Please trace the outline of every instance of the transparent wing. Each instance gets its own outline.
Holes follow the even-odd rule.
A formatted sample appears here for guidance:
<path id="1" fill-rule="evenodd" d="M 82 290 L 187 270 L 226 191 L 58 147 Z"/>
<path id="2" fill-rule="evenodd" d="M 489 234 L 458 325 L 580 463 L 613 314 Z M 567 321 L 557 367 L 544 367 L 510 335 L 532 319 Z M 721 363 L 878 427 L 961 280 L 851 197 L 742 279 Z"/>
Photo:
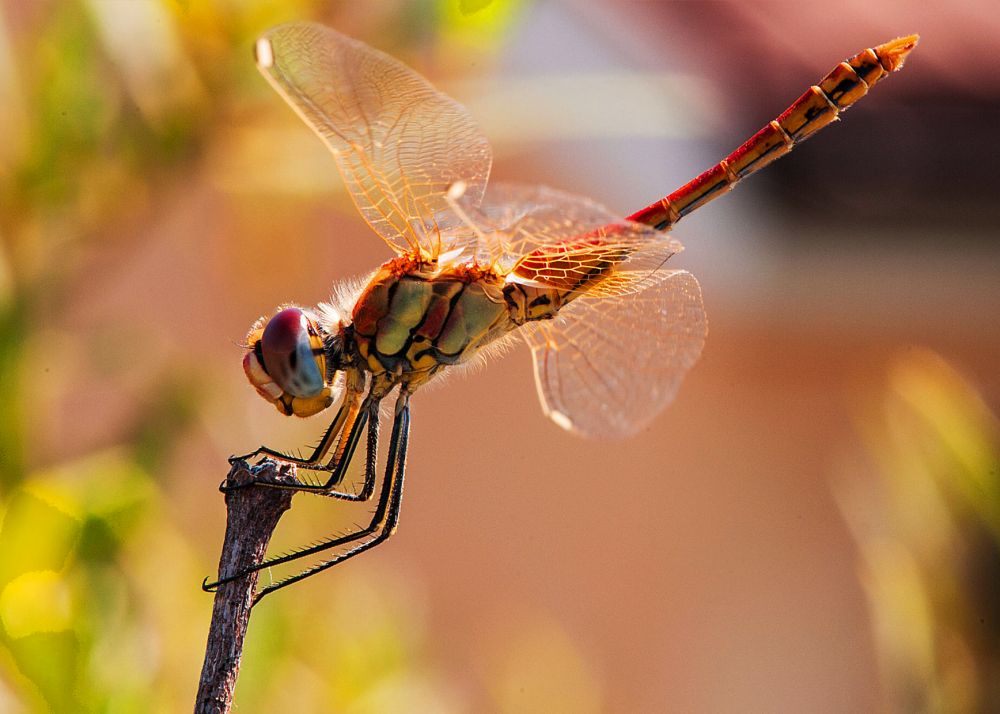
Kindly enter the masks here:
<path id="1" fill-rule="evenodd" d="M 628 222 L 589 199 L 543 187 L 494 183 L 480 209 L 480 224 L 491 228 L 480 245 L 480 259 L 499 265 L 510 281 L 584 293 L 593 296 L 619 296 L 641 291 L 659 280 L 654 276 L 671 256 L 683 249 L 680 242 L 648 226 Z M 484 250 L 493 251 L 486 256 Z"/>
<path id="2" fill-rule="evenodd" d="M 647 282 L 645 290 L 625 298 L 579 298 L 563 308 L 554 320 L 525 325 L 525 340 L 532 350 L 536 384 L 544 413 L 565 429 L 586 436 L 623 437 L 633 434 L 650 422 L 674 397 L 684 376 L 699 358 L 708 328 L 699 285 L 690 272 L 664 269 Z"/>
<path id="3" fill-rule="evenodd" d="M 491 147 L 464 108 L 400 62 L 383 53 L 315 23 L 291 23 L 271 29 L 257 41 L 257 65 L 272 85 L 331 149 L 347 187 L 363 217 L 396 252 L 434 257 L 450 248 L 448 234 L 457 241 L 463 231 L 453 231 L 441 238 L 442 220 L 455 225 L 444 196 L 453 184 L 464 186 L 464 200 L 475 207 L 481 201 L 491 167 Z"/>

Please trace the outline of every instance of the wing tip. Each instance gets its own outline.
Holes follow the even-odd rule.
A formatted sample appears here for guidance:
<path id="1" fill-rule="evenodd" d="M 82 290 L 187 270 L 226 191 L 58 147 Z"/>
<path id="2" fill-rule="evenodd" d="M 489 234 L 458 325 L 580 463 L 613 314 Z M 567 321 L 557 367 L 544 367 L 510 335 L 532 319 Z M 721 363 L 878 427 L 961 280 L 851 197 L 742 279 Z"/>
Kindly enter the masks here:
<path id="1" fill-rule="evenodd" d="M 274 55 L 272 43 L 267 37 L 262 37 L 257 40 L 254 49 L 254 54 L 257 66 L 262 69 L 270 69 L 274 64 Z"/>
<path id="2" fill-rule="evenodd" d="M 550 409 L 548 413 L 549 418 L 558 426 L 571 433 L 577 433 L 577 430 L 572 420 L 564 413 L 559 411 Z"/>

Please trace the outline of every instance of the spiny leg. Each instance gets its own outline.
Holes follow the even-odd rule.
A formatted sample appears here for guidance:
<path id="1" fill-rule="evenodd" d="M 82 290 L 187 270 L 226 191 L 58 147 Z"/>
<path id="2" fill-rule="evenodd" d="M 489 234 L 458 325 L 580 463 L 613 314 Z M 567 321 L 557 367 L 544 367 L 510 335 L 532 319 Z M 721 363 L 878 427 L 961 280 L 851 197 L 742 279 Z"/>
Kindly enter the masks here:
<path id="1" fill-rule="evenodd" d="M 346 501 L 359 502 L 369 501 L 374 492 L 377 468 L 377 456 L 379 440 L 379 417 L 378 412 L 380 400 L 369 396 L 364 406 L 360 418 L 355 421 L 346 443 L 346 449 L 339 459 L 336 454 L 328 464 L 322 467 L 312 467 L 307 470 L 330 474 L 328 480 L 321 484 L 306 483 L 292 484 L 258 481 L 258 485 L 275 488 L 302 491 Z M 334 490 L 343 480 L 347 470 L 353 461 L 360 438 L 360 434 L 366 423 L 368 428 L 365 467 L 365 476 L 362 489 L 356 492 Z"/>
<path id="2" fill-rule="evenodd" d="M 352 461 L 366 423 L 377 422 L 379 399 L 369 394 L 359 408 L 350 407 L 347 416 L 341 421 L 340 412 L 323 439 L 326 444 L 319 457 L 323 458 L 335 436 L 339 434 L 340 439 L 334 456 L 328 464 L 324 465 L 312 459 L 293 461 L 303 469 L 330 474 L 324 483 L 309 483 L 305 482 L 291 483 L 277 482 L 259 479 L 236 485 L 223 484 L 219 490 L 226 492 L 252 486 L 258 486 L 316 493 L 346 500 L 367 500 L 367 498 L 358 498 L 358 494 L 338 492 L 331 490 L 341 482 Z M 370 495 L 375 484 L 368 485 L 369 476 L 366 472 L 366 483 L 361 493 Z M 373 434 L 377 445 L 378 434 L 377 423 L 374 429 L 369 428 L 369 438 Z M 348 408 L 345 400 L 341 412 Z M 344 430 L 348 423 L 350 427 L 345 435 Z M 332 433 L 334 437 L 328 438 Z M 315 455 L 320 453 L 318 449 Z"/>
<path id="3" fill-rule="evenodd" d="M 360 492 L 355 493 L 336 491 L 331 491 L 325 494 L 342 500 L 364 502 L 369 501 L 374 492 L 376 477 L 380 422 L 378 413 L 378 403 L 374 403 L 373 411 L 368 417 L 368 431 L 366 452 L 365 475 L 363 486 Z"/>
<path id="4" fill-rule="evenodd" d="M 254 606 L 266 595 L 325 570 L 376 546 L 387 539 L 395 532 L 398 522 L 403 485 L 409 430 L 409 395 L 403 393 L 397 403 L 382 492 L 376 512 L 370 525 L 351 537 L 345 537 L 336 543 L 331 541 L 327 546 L 332 548 L 368 536 L 372 536 L 330 559 L 263 588 L 254 598 Z M 318 552 L 327 548 L 316 547 L 310 552 Z"/>
<path id="5" fill-rule="evenodd" d="M 310 456 L 306 458 L 299 457 L 284 453 L 266 446 L 262 446 L 250 453 L 239 456 L 231 456 L 229 460 L 231 464 L 238 460 L 248 461 L 259 456 L 271 457 L 280 461 L 303 467 L 309 467 L 321 463 L 338 435 L 342 432 L 349 412 L 349 405 L 358 399 L 358 396 L 347 393 L 344 398 L 335 417 Z"/>
<path id="6" fill-rule="evenodd" d="M 398 518 L 399 503 L 401 496 L 403 472 L 408 441 L 409 421 L 408 394 L 403 393 L 397 403 L 383 485 L 376 510 L 368 526 L 357 531 L 328 539 L 317 544 L 294 552 L 268 559 L 258 564 L 212 582 L 203 582 L 202 588 L 207 591 L 214 591 L 221 585 L 246 576 L 255 571 L 290 562 L 371 536 L 376 536 L 327 561 L 265 588 L 256 598 L 255 602 L 268 593 L 321 571 L 373 546 L 388 537 L 394 529 Z M 366 463 L 366 491 L 370 480 L 373 488 L 377 448 L 370 443 Z"/>
<path id="7" fill-rule="evenodd" d="M 242 488 L 248 485 L 256 485 L 271 488 L 308 492 L 349 501 L 367 501 L 373 492 L 376 468 L 375 463 L 379 436 L 378 427 L 378 410 L 380 399 L 369 394 L 346 436 L 342 437 L 336 453 L 327 465 L 304 467 L 308 470 L 330 474 L 325 483 L 310 483 L 306 482 L 288 483 L 265 480 L 257 480 L 231 487 L 223 487 L 224 491 Z M 361 435 L 367 423 L 368 427 L 368 441 L 365 480 L 362 490 L 358 493 L 334 491 L 334 487 L 341 483 L 350 465 L 353 461 Z"/>
<path id="8" fill-rule="evenodd" d="M 203 590 L 214 591 L 221 585 L 241 578 L 255 571 L 293 561 L 360 538 L 371 532 L 377 521 L 377 515 L 369 526 L 358 531 L 328 539 L 312 546 L 268 559 L 254 566 L 249 567 L 209 583 L 207 577 L 202 585 Z M 375 440 L 369 444 L 366 464 L 365 485 L 362 492 L 372 492 L 374 485 L 377 465 L 376 460 L 378 431 L 374 430 Z M 261 481 L 256 484 L 278 489 L 279 484 L 268 481 Z M 287 487 L 292 490 L 301 490 L 301 485 L 292 484 Z M 380 501 L 385 499 L 388 486 L 384 486 Z M 364 424 L 360 419 L 354 428 L 360 430 Z M 369 436 L 373 433 L 369 428 Z M 352 449 L 349 456 L 353 456 Z"/>

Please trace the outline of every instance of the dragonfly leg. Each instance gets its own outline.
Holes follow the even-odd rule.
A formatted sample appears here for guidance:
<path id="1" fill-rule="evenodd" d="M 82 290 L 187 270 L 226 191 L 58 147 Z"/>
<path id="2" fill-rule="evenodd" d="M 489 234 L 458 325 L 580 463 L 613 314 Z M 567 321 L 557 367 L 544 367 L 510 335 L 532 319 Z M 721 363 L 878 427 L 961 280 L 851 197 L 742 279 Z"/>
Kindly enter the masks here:
<path id="1" fill-rule="evenodd" d="M 376 477 L 379 434 L 378 402 L 372 405 L 372 411 L 367 418 L 368 431 L 366 451 L 365 474 L 364 482 L 361 490 L 357 492 L 334 490 L 342 481 L 346 470 L 346 466 L 340 467 L 346 462 L 342 457 L 335 466 L 332 460 L 327 466 L 327 469 L 340 469 L 333 472 L 327 484 L 328 490 L 317 492 L 318 494 L 342 500 L 350 501 L 363 502 L 370 500 L 374 492 Z"/>
<path id="2" fill-rule="evenodd" d="M 204 582 L 202 586 L 205 591 L 214 591 L 221 585 L 246 576 L 253 572 L 299 559 L 342 546 L 351 546 L 327 560 L 265 587 L 255 596 L 254 605 L 266 595 L 331 567 L 377 545 L 388 538 L 396 529 L 402 492 L 409 431 L 409 394 L 403 391 L 397 400 L 383 483 L 377 505 L 370 523 L 357 531 L 334 537 L 309 547 L 270 559 L 236 573 L 222 577 L 213 582 Z M 370 448 L 365 470 L 373 473 L 375 469 L 373 454 L 376 449 Z"/>
<path id="3" fill-rule="evenodd" d="M 321 443 L 323 453 L 317 458 L 311 458 L 308 463 L 301 463 L 302 469 L 328 474 L 325 481 L 321 483 L 300 482 L 292 483 L 256 479 L 235 485 L 224 483 L 220 490 L 226 492 L 250 486 L 259 486 L 289 490 L 309 492 L 349 501 L 367 501 L 374 491 L 375 468 L 374 461 L 377 453 L 378 435 L 378 410 L 380 399 L 370 393 L 359 408 L 352 408 L 342 421 L 339 413 Z M 332 490 L 342 482 L 348 468 L 352 462 L 366 424 L 368 425 L 368 454 L 364 486 L 359 493 Z M 318 461 L 328 452 L 339 426 L 340 441 L 332 459 L 325 465 Z"/>
<path id="4" fill-rule="evenodd" d="M 373 399 L 366 403 L 359 417 L 354 423 L 344 445 L 326 465 L 305 467 L 305 469 L 326 475 L 326 480 L 321 483 L 299 482 L 293 483 L 259 480 L 247 485 L 257 485 L 272 488 L 301 491 L 352 502 L 364 502 L 370 500 L 374 492 L 377 472 L 377 458 L 379 439 L 379 420 L 378 416 L 379 400 Z M 360 434 L 367 424 L 367 438 L 364 482 L 360 491 L 343 491 L 336 488 L 342 483 L 348 469 L 354 459 L 360 439 Z M 241 488 L 245 484 L 240 484 L 234 488 Z"/>
<path id="5" fill-rule="evenodd" d="M 347 394 L 341 404 L 335 417 L 310 456 L 305 458 L 284 453 L 266 446 L 261 446 L 248 454 L 231 456 L 228 461 L 232 464 L 237 461 L 249 461 L 260 456 L 273 458 L 280 461 L 307 468 L 321 463 L 328 452 L 333 443 L 343 430 L 353 402 L 357 401 L 360 397 Z"/>

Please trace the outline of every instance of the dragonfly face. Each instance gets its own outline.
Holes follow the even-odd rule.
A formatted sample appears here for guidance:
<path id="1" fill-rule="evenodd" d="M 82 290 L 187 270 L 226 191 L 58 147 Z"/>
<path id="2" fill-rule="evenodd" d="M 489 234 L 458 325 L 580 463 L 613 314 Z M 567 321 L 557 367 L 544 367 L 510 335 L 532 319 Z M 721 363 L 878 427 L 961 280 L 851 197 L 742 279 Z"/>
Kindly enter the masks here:
<path id="1" fill-rule="evenodd" d="M 326 346 L 323 338 L 325 333 L 314 314 L 297 307 L 286 307 L 266 321 L 262 318 L 252 327 L 246 342 L 248 350 L 243 359 L 243 366 L 248 379 L 262 397 L 275 405 L 282 414 L 306 417 L 314 415 L 330 406 L 333 400 L 332 387 L 327 374 Z"/>
<path id="2" fill-rule="evenodd" d="M 263 446 L 244 457 L 269 456 L 325 477 L 322 482 L 255 482 L 267 486 L 313 492 L 347 501 L 368 501 L 376 494 L 381 401 L 396 395 L 377 505 L 368 524 L 205 585 L 209 589 L 269 566 L 329 552 L 328 559 L 264 588 L 256 598 L 330 567 L 386 540 L 397 526 L 409 435 L 411 395 L 432 377 L 520 336 L 531 350 L 541 408 L 559 426 L 582 436 L 627 437 L 645 428 L 672 399 L 702 350 L 707 327 L 699 284 L 689 272 L 666 264 L 683 246 L 665 232 L 682 217 L 728 190 L 831 122 L 885 76 L 900 68 L 918 39 L 913 35 L 871 48 L 842 63 L 724 160 L 670 195 L 625 219 L 586 198 L 535 186 L 487 183 L 493 159 L 490 145 L 463 107 L 393 58 L 319 24 L 293 23 L 269 30 L 256 44 L 257 65 L 268 81 L 330 149 L 357 210 L 393 254 L 361 287 L 336 291 L 332 303 L 311 311 L 290 305 L 251 327 L 243 367 L 253 387 L 283 414 L 308 417 L 339 402 L 328 429 L 308 457 L 295 457 Z M 347 468 L 355 458 L 365 462 L 361 489 L 342 489 Z"/>

